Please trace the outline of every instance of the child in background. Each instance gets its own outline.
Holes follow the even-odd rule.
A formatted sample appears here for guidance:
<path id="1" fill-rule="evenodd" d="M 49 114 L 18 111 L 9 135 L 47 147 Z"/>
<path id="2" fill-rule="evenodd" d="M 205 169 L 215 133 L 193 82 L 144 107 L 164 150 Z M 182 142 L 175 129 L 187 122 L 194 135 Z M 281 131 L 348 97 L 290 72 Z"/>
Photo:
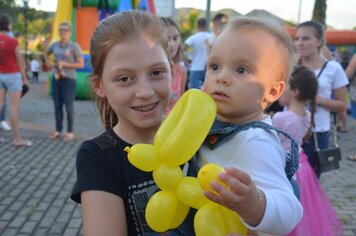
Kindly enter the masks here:
<path id="1" fill-rule="evenodd" d="M 271 120 L 274 126 L 290 134 L 297 142 L 300 147 L 305 139 L 308 139 L 312 134 L 312 125 L 314 122 L 314 115 L 316 107 L 316 98 L 318 87 L 318 83 L 315 74 L 305 66 L 298 66 L 292 74 L 289 84 L 290 85 L 280 99 L 280 103 L 287 107 L 286 111 L 276 113 Z M 291 236 L 339 236 L 342 232 L 342 225 L 338 220 L 334 211 L 331 203 L 324 191 L 308 161 L 306 154 L 300 149 L 299 156 L 300 166 L 296 174 L 297 180 L 300 187 L 301 196 L 300 199 L 304 212 L 302 220 L 292 232 L 287 235 Z M 280 137 L 281 142 L 286 150 L 290 149 L 288 140 L 281 136 Z M 311 109 L 310 113 L 306 108 L 307 103 Z"/>
<path id="2" fill-rule="evenodd" d="M 82 144 L 77 154 L 77 181 L 71 196 L 74 201 L 81 203 L 83 214 L 83 229 L 84 235 L 161 235 L 152 231 L 147 224 L 145 218 L 145 211 L 148 200 L 158 190 L 151 173 L 139 170 L 129 162 L 124 148 L 139 143 L 147 143 L 152 144 L 157 130 L 160 125 L 170 98 L 171 66 L 168 56 L 168 42 L 164 24 L 159 17 L 148 13 L 132 11 L 128 11 L 113 15 L 101 21 L 91 39 L 90 52 L 93 71 L 91 77 L 93 89 L 98 97 L 97 104 L 103 124 L 107 130 L 101 135 Z M 193 222 L 193 216 L 189 215 L 183 223 L 176 229 L 171 230 L 165 235 L 194 235 Z M 185 164 L 189 174 L 196 176 L 197 171 L 194 165 Z"/>
<path id="3" fill-rule="evenodd" d="M 286 159 L 286 154 L 271 124 L 271 118 L 263 113 L 267 106 L 278 99 L 284 90 L 286 81 L 294 64 L 294 49 L 290 38 L 283 28 L 270 19 L 263 19 L 244 17 L 232 20 L 213 45 L 208 60 L 206 76 L 203 88 L 215 101 L 217 105 L 217 118 L 204 144 L 199 151 L 199 159 L 202 165 L 211 162 L 224 167 L 226 172 L 219 175 L 219 179 L 229 186 L 230 191 L 215 181 L 210 185 L 219 195 L 208 191 L 204 193 L 209 199 L 222 205 L 236 212 L 241 218 L 249 230 L 256 231 L 260 234 L 264 233 L 281 235 L 290 232 L 299 222 L 302 217 L 303 210 L 285 173 Z M 291 154 L 297 156 L 297 150 L 293 149 Z M 293 174 L 298 165 L 295 165 L 290 174 Z"/>
<path id="4" fill-rule="evenodd" d="M 172 109 L 174 105 L 179 98 L 185 91 L 187 80 L 187 70 L 181 63 L 181 52 L 180 48 L 181 42 L 180 31 L 177 25 L 172 19 L 168 18 L 162 18 L 162 19 L 166 26 L 166 30 L 168 38 L 168 48 L 169 56 L 174 65 L 172 69 L 173 75 L 172 73 L 171 90 L 171 98 L 168 105 L 167 112 Z"/>
<path id="5" fill-rule="evenodd" d="M 36 55 L 34 55 L 32 60 L 31 61 L 30 66 L 32 74 L 32 81 L 37 83 L 38 81 L 40 69 L 40 65 L 38 60 L 38 56 Z"/>

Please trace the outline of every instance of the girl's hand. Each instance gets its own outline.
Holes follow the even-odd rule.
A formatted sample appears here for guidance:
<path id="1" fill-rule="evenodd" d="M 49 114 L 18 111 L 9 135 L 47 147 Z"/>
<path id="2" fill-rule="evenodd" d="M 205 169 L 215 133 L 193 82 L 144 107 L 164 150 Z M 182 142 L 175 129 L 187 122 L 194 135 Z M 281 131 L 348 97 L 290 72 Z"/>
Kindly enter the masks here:
<path id="1" fill-rule="evenodd" d="M 217 203 L 231 210 L 236 212 L 244 221 L 254 226 L 258 225 L 262 219 L 264 214 L 265 204 L 265 197 L 262 190 L 258 190 L 248 174 L 242 171 L 232 167 L 230 167 L 225 169 L 225 173 L 219 174 L 219 180 L 223 181 L 230 188 L 228 189 L 221 185 L 216 181 L 211 182 L 211 187 L 219 194 L 217 195 L 209 191 L 204 192 L 205 196 L 212 201 Z"/>

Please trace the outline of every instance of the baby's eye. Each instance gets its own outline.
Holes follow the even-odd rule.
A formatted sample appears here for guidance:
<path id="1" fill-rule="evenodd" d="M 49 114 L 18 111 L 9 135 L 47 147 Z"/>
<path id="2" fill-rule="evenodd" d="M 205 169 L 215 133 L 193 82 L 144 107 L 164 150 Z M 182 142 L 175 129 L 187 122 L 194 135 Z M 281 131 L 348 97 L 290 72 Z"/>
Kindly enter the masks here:
<path id="1" fill-rule="evenodd" d="M 212 63 L 208 66 L 214 71 L 217 71 L 219 68 L 220 67 L 216 64 Z"/>
<path id="2" fill-rule="evenodd" d="M 237 67 L 235 71 L 240 74 L 248 73 L 249 72 L 247 68 L 240 66 L 241 67 Z"/>

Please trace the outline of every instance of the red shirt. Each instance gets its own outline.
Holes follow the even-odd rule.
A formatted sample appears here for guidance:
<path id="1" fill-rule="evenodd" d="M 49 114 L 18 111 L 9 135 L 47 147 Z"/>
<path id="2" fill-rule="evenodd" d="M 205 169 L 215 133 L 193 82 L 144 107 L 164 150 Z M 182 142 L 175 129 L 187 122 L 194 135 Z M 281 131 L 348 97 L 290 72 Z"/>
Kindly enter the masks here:
<path id="1" fill-rule="evenodd" d="M 6 35 L 0 35 L 0 73 L 5 73 L 3 74 L 10 73 L 15 73 L 20 71 L 17 62 L 15 54 L 15 50 L 18 45 L 18 41 L 17 40 Z"/>

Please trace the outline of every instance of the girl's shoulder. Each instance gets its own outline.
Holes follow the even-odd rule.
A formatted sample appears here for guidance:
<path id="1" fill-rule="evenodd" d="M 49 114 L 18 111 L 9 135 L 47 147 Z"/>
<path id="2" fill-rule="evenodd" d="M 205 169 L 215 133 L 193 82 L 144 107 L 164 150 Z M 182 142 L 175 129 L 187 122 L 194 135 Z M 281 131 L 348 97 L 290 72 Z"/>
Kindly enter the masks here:
<path id="1" fill-rule="evenodd" d="M 116 135 L 114 131 L 110 129 L 104 132 L 100 135 L 90 140 L 84 142 L 81 146 L 81 148 L 93 150 L 98 151 L 104 151 L 108 149 L 117 148 L 122 148 L 122 150 L 127 146 L 132 146 L 132 145 L 126 142 Z"/>

